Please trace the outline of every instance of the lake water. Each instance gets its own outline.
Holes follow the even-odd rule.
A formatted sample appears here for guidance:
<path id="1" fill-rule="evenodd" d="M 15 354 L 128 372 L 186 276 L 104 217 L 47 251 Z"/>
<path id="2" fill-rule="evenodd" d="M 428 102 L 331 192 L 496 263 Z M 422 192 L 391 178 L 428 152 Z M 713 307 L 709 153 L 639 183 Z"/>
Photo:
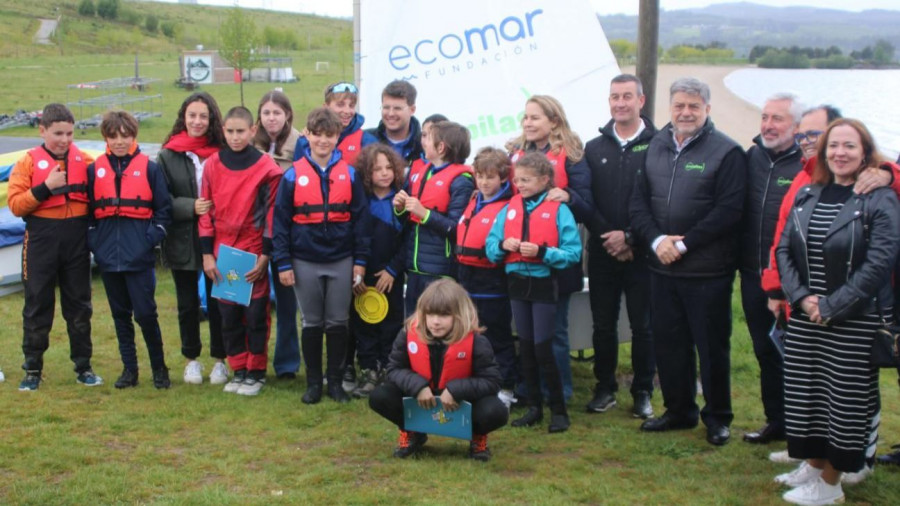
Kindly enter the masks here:
<path id="1" fill-rule="evenodd" d="M 761 107 L 769 96 L 778 92 L 791 92 L 797 95 L 807 107 L 825 103 L 838 107 L 844 116 L 859 119 L 870 129 L 880 151 L 895 161 L 900 150 L 900 70 L 832 70 L 742 69 L 730 73 L 724 80 L 725 85 L 734 93 L 748 102 Z"/>

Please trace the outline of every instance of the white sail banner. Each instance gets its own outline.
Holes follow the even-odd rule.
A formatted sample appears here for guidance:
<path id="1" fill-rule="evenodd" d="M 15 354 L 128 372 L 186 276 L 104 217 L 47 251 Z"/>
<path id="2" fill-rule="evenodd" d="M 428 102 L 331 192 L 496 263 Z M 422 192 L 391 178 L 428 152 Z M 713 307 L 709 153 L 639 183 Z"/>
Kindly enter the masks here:
<path id="1" fill-rule="evenodd" d="M 619 73 L 618 65 L 589 0 L 455 0 L 451 1 L 411 0 L 362 0 L 360 7 L 360 110 L 367 119 L 367 127 L 374 127 L 380 119 L 381 92 L 386 84 L 395 79 L 407 79 L 418 91 L 416 116 L 421 120 L 431 114 L 440 113 L 469 128 L 472 135 L 473 154 L 478 147 L 488 145 L 501 146 L 521 131 L 520 123 L 527 97 L 540 94 L 552 95 L 563 104 L 572 127 L 585 141 L 595 136 L 598 128 L 610 119 L 607 101 L 610 80 Z"/>

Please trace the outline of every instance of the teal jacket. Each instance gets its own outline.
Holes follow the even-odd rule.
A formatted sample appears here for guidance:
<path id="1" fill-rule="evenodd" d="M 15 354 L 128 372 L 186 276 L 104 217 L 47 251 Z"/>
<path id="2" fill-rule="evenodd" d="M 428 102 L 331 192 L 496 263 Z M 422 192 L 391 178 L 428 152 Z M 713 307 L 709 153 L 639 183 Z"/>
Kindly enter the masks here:
<path id="1" fill-rule="evenodd" d="M 506 272 L 532 277 L 547 277 L 551 275 L 552 270 L 560 270 L 580 262 L 581 257 L 582 245 L 574 217 L 567 205 L 561 205 L 557 214 L 557 225 L 559 232 L 559 246 L 546 248 L 541 264 L 522 262 L 508 263 L 504 266 Z M 499 212 L 486 241 L 486 255 L 494 264 L 503 262 L 508 252 L 502 249 L 501 245 L 504 239 L 504 230 L 508 205 Z M 530 212 L 543 201 L 546 196 L 545 192 L 535 198 L 525 199 L 526 212 Z"/>

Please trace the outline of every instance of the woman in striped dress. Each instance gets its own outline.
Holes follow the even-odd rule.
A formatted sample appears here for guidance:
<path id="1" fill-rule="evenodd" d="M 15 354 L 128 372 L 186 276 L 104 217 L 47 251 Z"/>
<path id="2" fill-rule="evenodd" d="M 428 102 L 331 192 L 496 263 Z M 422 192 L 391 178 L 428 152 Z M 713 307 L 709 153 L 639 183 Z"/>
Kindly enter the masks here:
<path id="1" fill-rule="evenodd" d="M 892 294 L 889 277 L 897 253 L 900 205 L 892 189 L 882 187 L 865 196 L 852 193 L 857 175 L 868 166 L 882 163 L 867 128 L 857 120 L 841 119 L 831 123 L 818 147 L 818 161 L 812 175 L 812 185 L 803 188 L 798 195 L 776 252 L 784 290 L 792 309 L 785 346 L 785 401 L 788 450 L 792 457 L 806 460 L 796 471 L 777 476 L 776 481 L 794 487 L 782 497 L 795 504 L 830 504 L 844 500 L 840 482 L 841 472 L 857 472 L 864 466 L 866 448 L 876 426 L 872 421 L 879 413 L 878 372 L 868 361 L 875 331 L 881 324 L 881 315 L 891 316 Z"/>

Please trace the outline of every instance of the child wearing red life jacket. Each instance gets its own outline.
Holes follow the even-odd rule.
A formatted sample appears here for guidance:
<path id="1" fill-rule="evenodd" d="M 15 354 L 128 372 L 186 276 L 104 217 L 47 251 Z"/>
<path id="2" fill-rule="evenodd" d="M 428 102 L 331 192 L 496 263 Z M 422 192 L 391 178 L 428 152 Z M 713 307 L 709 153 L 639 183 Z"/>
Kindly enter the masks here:
<path id="1" fill-rule="evenodd" d="M 124 368 L 115 388 L 135 387 L 138 383 L 138 369 L 133 320 L 140 326 L 150 359 L 154 387 L 166 390 L 170 385 L 168 370 L 164 359 L 163 344 L 155 300 L 155 247 L 166 237 L 166 228 L 171 222 L 172 204 L 163 172 L 140 151 L 136 142 L 139 122 L 125 111 L 109 111 L 103 118 L 99 129 L 107 143 L 107 151 L 88 167 L 88 195 L 92 211 L 88 233 L 88 243 L 101 274 L 115 326 L 119 349 Z"/>
<path id="2" fill-rule="evenodd" d="M 222 337 L 229 366 L 234 373 L 231 381 L 225 384 L 223 392 L 251 396 L 258 395 L 265 384 L 266 378 L 268 341 L 270 333 L 268 264 L 272 254 L 272 214 L 277 187 L 283 172 L 272 158 L 263 154 L 251 145 L 256 129 L 251 111 L 240 106 L 230 109 L 224 119 L 224 132 L 227 145 L 207 159 L 201 180 L 201 197 L 212 202 L 212 209 L 200 217 L 199 230 L 204 272 L 214 283 L 225 282 L 216 265 L 220 247 L 224 245 L 257 255 L 256 263 L 250 271 L 241 274 L 252 286 L 250 303 L 245 306 L 222 300 L 218 301 L 222 322 Z"/>
<path id="3" fill-rule="evenodd" d="M 476 306 L 481 324 L 487 328 L 484 333 L 490 342 L 501 371 L 502 379 L 500 397 L 508 407 L 515 399 L 513 392 L 516 380 L 516 365 L 515 342 L 512 335 L 511 324 L 512 317 L 503 264 L 495 264 L 487 258 L 485 248 L 487 237 L 499 212 L 506 206 L 513 194 L 509 176 L 511 169 L 511 162 L 505 151 L 490 147 L 480 149 L 474 160 L 473 167 L 478 190 L 471 198 L 458 223 L 456 234 L 456 256 L 458 264 L 457 280 L 466 290 Z"/>
<path id="4" fill-rule="evenodd" d="M 486 247 L 487 256 L 490 261 L 505 264 L 510 299 L 518 336 L 522 371 L 528 390 L 528 410 L 524 416 L 512 422 L 515 427 L 535 425 L 543 419 L 543 397 L 540 386 L 540 378 L 545 379 L 549 392 L 548 402 L 551 410 L 551 419 L 548 429 L 550 433 L 566 431 L 569 425 L 560 373 L 553 355 L 552 342 L 558 297 L 557 271 L 579 262 L 581 254 L 581 242 L 572 213 L 565 204 L 546 198 L 553 187 L 553 167 L 542 153 L 527 153 L 517 164 L 514 182 L 519 192 L 499 214 L 488 236 Z"/>
<path id="5" fill-rule="evenodd" d="M 403 397 L 414 397 L 423 409 L 434 408 L 439 397 L 445 411 L 451 412 L 457 409 L 460 402 L 467 401 L 472 404 L 472 424 L 473 438 L 470 443 L 468 457 L 481 461 L 488 461 L 492 456 L 487 444 L 487 434 L 505 425 L 508 418 L 508 410 L 497 396 L 501 377 L 489 342 L 480 332 L 477 310 L 463 288 L 453 280 L 444 278 L 429 285 L 418 300 L 415 312 L 407 321 L 405 330 L 396 337 L 391 353 L 387 373 L 387 380 L 369 395 L 369 404 L 373 410 L 399 427 L 400 431 L 399 443 L 393 454 L 396 458 L 405 458 L 419 453 L 427 440 L 427 434 L 404 430 Z"/>
<path id="6" fill-rule="evenodd" d="M 22 279 L 24 290 L 24 303 L 22 325 L 25 376 L 19 386 L 20 391 L 37 390 L 42 382 L 43 357 L 50 344 L 49 336 L 55 314 L 56 286 L 60 288 L 60 301 L 69 339 L 71 359 L 74 363 L 78 383 L 88 386 L 103 385 L 103 380 L 92 371 L 90 255 L 86 240 L 89 210 L 86 186 L 88 165 L 93 161 L 92 157 L 80 151 L 73 143 L 75 117 L 64 104 L 52 103 L 44 106 L 39 127 L 42 144 L 28 151 L 13 167 L 8 184 L 8 206 L 13 215 L 23 218 L 26 224 L 22 255 Z"/>
<path id="7" fill-rule="evenodd" d="M 345 365 L 349 315 L 353 285 L 362 290 L 370 253 L 371 229 L 369 222 L 368 205 L 362 180 L 356 170 L 345 162 L 336 147 L 341 128 L 340 118 L 331 110 L 321 107 L 309 112 L 306 128 L 309 146 L 286 172 L 278 190 L 275 209 L 274 259 L 278 268 L 280 283 L 293 287 L 303 315 L 301 347 L 306 366 L 307 389 L 301 400 L 307 404 L 319 403 L 323 393 L 322 355 L 324 333 L 327 347 L 328 396 L 338 402 L 348 402 L 349 398 L 342 386 L 342 375 Z"/>
<path id="8" fill-rule="evenodd" d="M 468 129 L 456 123 L 446 121 L 434 123 L 423 145 L 427 163 L 418 163 L 410 170 L 405 187 L 393 199 L 395 212 L 408 222 L 405 243 L 407 282 L 405 301 L 406 313 L 410 315 L 414 311 L 418 297 L 430 283 L 442 277 L 454 277 L 456 273 L 456 262 L 453 247 L 456 226 L 474 190 L 471 168 L 464 164 L 470 152 L 470 135 Z"/>

